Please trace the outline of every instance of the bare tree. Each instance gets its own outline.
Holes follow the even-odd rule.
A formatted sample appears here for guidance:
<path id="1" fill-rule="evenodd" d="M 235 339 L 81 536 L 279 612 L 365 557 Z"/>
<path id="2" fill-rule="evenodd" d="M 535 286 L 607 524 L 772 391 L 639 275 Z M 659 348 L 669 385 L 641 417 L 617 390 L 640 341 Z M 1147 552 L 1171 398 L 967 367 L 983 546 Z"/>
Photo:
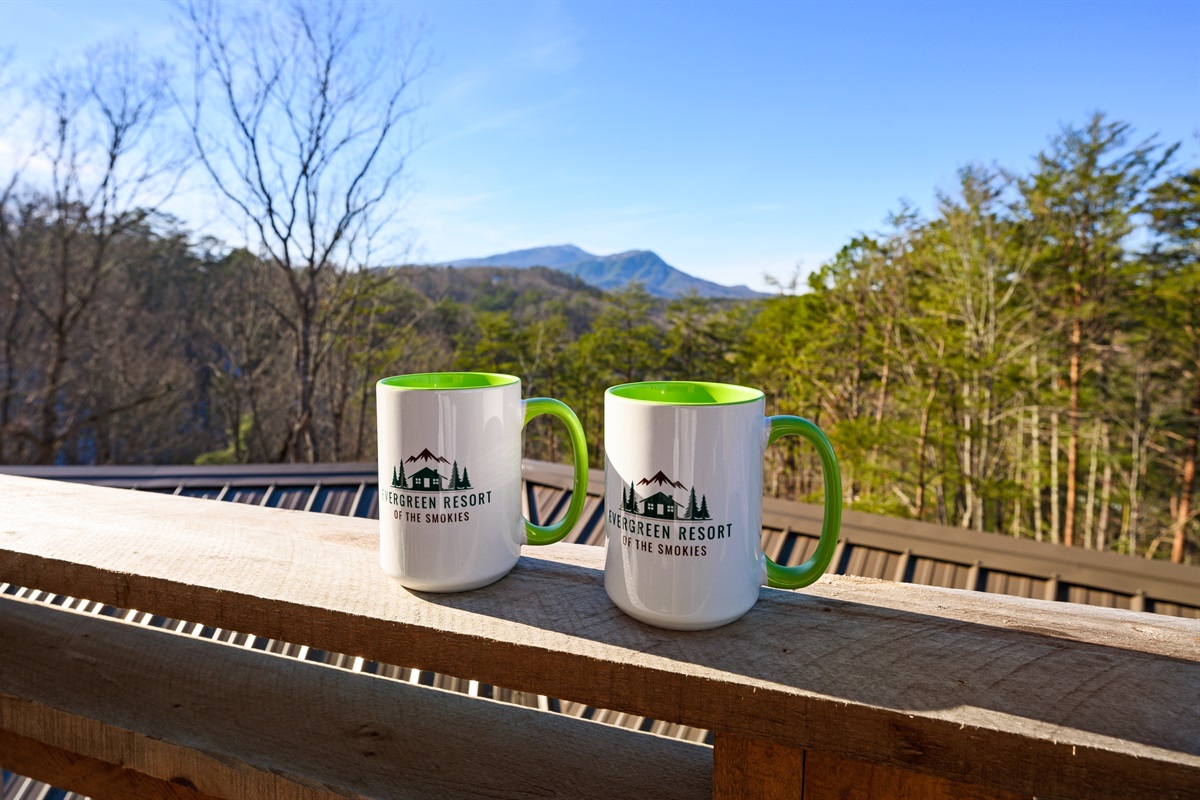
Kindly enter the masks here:
<path id="1" fill-rule="evenodd" d="M 4 416 L 6 438 L 18 439 L 36 462 L 52 462 L 63 442 L 88 425 L 159 396 L 157 388 L 142 386 L 118 400 L 101 404 L 78 402 L 87 376 L 87 360 L 75 358 L 98 300 L 119 265 L 119 240 L 147 219 L 145 209 L 169 198 L 181 165 L 159 128 L 167 94 L 167 69 L 161 62 L 146 62 L 130 45 L 116 44 L 93 50 L 82 66 L 54 69 L 37 86 L 33 106 L 43 126 L 27 159 L 0 189 L 0 256 L 7 279 L 12 314 L 4 331 Z M 20 386 L 12 373 L 18 353 L 23 361 Z M 17 337 L 26 336 L 26 347 L 17 347 Z"/>
<path id="2" fill-rule="evenodd" d="M 367 266 L 376 238 L 393 219 L 411 146 L 412 83 L 424 70 L 419 37 L 390 36 L 358 6 L 296 2 L 284 7 L 262 5 L 231 13 L 213 0 L 190 0 L 180 10 L 183 30 L 194 51 L 195 81 L 191 98 L 179 100 L 187 115 L 194 145 L 207 176 L 246 230 L 252 247 L 285 275 L 290 302 L 278 309 L 293 344 L 294 398 L 287 435 L 278 452 L 279 459 L 316 461 L 321 455 L 315 424 L 318 378 L 338 334 L 375 282 L 349 280 L 352 270 Z"/>
<path id="3" fill-rule="evenodd" d="M 206 310 L 197 321 L 197 327 L 212 344 L 205 352 L 206 373 L 211 383 L 214 409 L 228 433 L 229 450 L 205 455 L 203 461 L 241 463 L 251 460 L 266 461 L 277 456 L 276 442 L 287 434 L 281 423 L 286 420 L 287 398 L 290 373 L 284 327 L 276 310 L 287 299 L 282 277 L 274 266 L 262 262 L 245 250 L 236 250 L 207 264 L 201 304 Z"/>

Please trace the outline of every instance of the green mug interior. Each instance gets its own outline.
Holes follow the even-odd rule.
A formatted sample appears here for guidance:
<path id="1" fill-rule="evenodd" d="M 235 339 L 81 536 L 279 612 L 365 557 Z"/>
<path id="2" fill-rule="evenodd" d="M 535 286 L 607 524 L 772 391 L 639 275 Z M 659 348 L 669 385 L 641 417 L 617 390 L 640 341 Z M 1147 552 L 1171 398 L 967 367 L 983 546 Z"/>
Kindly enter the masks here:
<path id="1" fill-rule="evenodd" d="M 519 378 L 511 375 L 475 372 L 440 372 L 436 373 L 413 374 L 388 377 L 379 381 L 380 385 L 402 389 L 415 389 L 438 390 L 483 388 L 503 386 L 519 383 Z"/>
<path id="2" fill-rule="evenodd" d="M 729 384 L 689 381 L 653 381 L 624 384 L 612 387 L 606 392 L 620 398 L 640 402 L 671 405 L 713 406 L 750 403 L 765 397 L 760 390 Z"/>

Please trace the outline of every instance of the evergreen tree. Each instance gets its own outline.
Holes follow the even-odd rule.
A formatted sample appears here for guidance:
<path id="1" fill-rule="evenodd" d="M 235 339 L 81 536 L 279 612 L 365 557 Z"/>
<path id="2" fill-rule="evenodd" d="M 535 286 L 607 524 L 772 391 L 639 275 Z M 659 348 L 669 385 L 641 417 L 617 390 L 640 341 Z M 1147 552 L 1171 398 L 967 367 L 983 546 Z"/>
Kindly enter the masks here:
<path id="1" fill-rule="evenodd" d="M 400 482 L 397 469 L 394 465 L 393 472 L 393 476 L 391 484 L 393 488 L 400 488 Z"/>
<path id="2" fill-rule="evenodd" d="M 399 468 L 399 481 L 398 486 L 401 488 L 408 488 L 403 461 Z"/>
<path id="3" fill-rule="evenodd" d="M 700 519 L 700 512 L 697 504 L 694 486 L 690 491 L 688 504 L 685 517 L 687 519 Z"/>
<path id="4" fill-rule="evenodd" d="M 636 495 L 633 481 L 631 480 L 628 502 L 626 510 L 632 513 L 636 513 L 638 512 Z"/>
<path id="5" fill-rule="evenodd" d="M 1170 177 L 1150 191 L 1151 228 L 1158 236 L 1146 258 L 1141 284 L 1149 298 L 1136 304 L 1144 309 L 1140 327 L 1151 341 L 1150 351 L 1157 371 L 1167 377 L 1162 391 L 1154 393 L 1157 400 L 1173 411 L 1161 414 L 1167 431 L 1165 453 L 1176 467 L 1164 469 L 1158 485 L 1176 484 L 1177 489 L 1167 508 L 1175 506 L 1171 521 L 1171 561 L 1183 564 L 1188 547 L 1190 529 L 1192 547 L 1200 543 L 1193 505 L 1197 482 L 1197 461 L 1200 454 L 1200 168 L 1196 168 Z"/>
<path id="6" fill-rule="evenodd" d="M 472 487 L 469 479 L 468 470 L 464 467 L 462 474 L 462 478 L 461 483 L 459 488 L 464 489 L 471 489 Z"/>
<path id="7" fill-rule="evenodd" d="M 1141 211 L 1147 189 L 1176 148 L 1163 148 L 1151 137 L 1132 147 L 1127 144 L 1131 127 L 1125 123 L 1109 121 L 1099 112 L 1082 128 L 1067 127 L 1052 141 L 1051 149 L 1038 155 L 1038 171 L 1022 184 L 1025 203 L 1043 239 L 1042 292 L 1061 331 L 1058 359 L 1066 365 L 1067 410 L 1066 489 L 1062 542 L 1068 546 L 1075 544 L 1080 442 L 1087 376 L 1103 373 L 1095 354 L 1107 351 L 1122 296 L 1130 289 L 1122 282 L 1123 241 L 1133 228 L 1133 217 Z"/>
<path id="8" fill-rule="evenodd" d="M 664 359 L 663 370 L 670 375 L 692 380 L 707 380 L 720 381 L 728 378 L 729 363 L 738 342 L 744 334 L 749 317 L 747 306 L 720 304 L 693 294 L 672 301 L 667 305 L 662 347 Z"/>
<path id="9" fill-rule="evenodd" d="M 622 484 L 622 495 L 621 508 L 623 511 L 628 509 L 628 504 L 627 493 L 624 486 Z"/>
<path id="10" fill-rule="evenodd" d="M 650 378 L 660 372 L 664 361 L 663 330 L 655 320 L 656 302 L 640 283 L 632 283 L 624 289 L 608 294 L 608 304 L 593 323 L 592 330 L 580 337 L 577 343 L 577 357 L 584 360 L 599 372 L 599 378 L 606 383 L 626 383 Z"/>
<path id="11" fill-rule="evenodd" d="M 707 507 L 707 502 L 706 495 L 702 496 L 701 504 L 698 515 L 696 518 L 706 520 L 711 519 L 711 517 Z"/>
<path id="12" fill-rule="evenodd" d="M 456 459 L 453 463 L 449 489 L 456 490 L 461 488 L 460 483 L 460 476 Z"/>

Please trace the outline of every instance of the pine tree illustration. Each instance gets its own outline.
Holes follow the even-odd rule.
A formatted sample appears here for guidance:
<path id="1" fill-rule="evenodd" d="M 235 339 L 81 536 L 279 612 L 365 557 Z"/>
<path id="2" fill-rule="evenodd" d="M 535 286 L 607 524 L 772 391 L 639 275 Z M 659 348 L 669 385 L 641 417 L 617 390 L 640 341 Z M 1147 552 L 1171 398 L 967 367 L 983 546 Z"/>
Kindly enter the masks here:
<path id="1" fill-rule="evenodd" d="M 622 484 L 622 496 L 621 509 L 624 511 L 628 510 L 627 494 L 624 486 Z"/>
<path id="2" fill-rule="evenodd" d="M 696 519 L 700 518 L 700 512 L 697 505 L 694 487 L 690 491 L 688 504 L 685 519 Z"/>
<path id="3" fill-rule="evenodd" d="M 462 489 L 471 489 L 472 487 L 469 478 L 468 472 L 465 466 L 462 473 L 462 477 L 459 488 Z"/>
<path id="4" fill-rule="evenodd" d="M 403 462 L 399 466 L 399 482 L 398 484 L 399 488 L 408 488 L 407 481 L 405 474 Z"/>
<path id="5" fill-rule="evenodd" d="M 449 488 L 452 490 L 456 490 L 460 488 L 460 477 L 456 459 L 453 463 L 452 471 Z"/>
<path id="6" fill-rule="evenodd" d="M 695 518 L 706 520 L 711 519 L 707 506 L 706 494 L 702 498 L 698 516 Z"/>
<path id="7" fill-rule="evenodd" d="M 393 476 L 391 484 L 392 488 L 400 488 L 400 481 L 397 469 L 394 465 L 393 472 Z"/>
<path id="8" fill-rule="evenodd" d="M 633 514 L 638 512 L 636 495 L 633 481 L 631 480 L 629 497 L 628 500 L 628 507 L 625 509 Z"/>

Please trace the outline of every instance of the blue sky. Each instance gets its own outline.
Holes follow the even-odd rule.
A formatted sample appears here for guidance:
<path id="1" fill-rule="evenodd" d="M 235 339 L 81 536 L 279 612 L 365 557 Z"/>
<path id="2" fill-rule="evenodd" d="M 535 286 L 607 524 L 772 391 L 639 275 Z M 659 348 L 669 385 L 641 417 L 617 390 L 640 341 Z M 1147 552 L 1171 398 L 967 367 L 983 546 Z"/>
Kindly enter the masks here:
<path id="1" fill-rule="evenodd" d="M 424 22 L 435 65 L 420 82 L 419 147 L 409 161 L 411 182 L 405 213 L 395 224 L 410 231 L 416 260 L 436 261 L 567 242 L 601 254 L 633 249 L 652 249 L 676 267 L 711 280 L 765 288 L 763 274 L 788 277 L 798 264 L 812 270 L 858 232 L 878 230 L 903 197 L 929 213 L 937 190 L 953 188 L 957 168 L 972 160 L 1023 171 L 1063 124 L 1082 124 L 1095 109 L 1135 125 L 1136 133 L 1184 143 L 1179 164 L 1200 165 L 1200 2 L 709 2 L 392 2 L 376 10 Z M 18 72 L 32 73 L 54 56 L 67 57 L 106 37 L 134 34 L 149 49 L 171 53 L 170 7 L 158 2 L 65 3 L 0 1 L 0 48 L 14 47 Z"/>

